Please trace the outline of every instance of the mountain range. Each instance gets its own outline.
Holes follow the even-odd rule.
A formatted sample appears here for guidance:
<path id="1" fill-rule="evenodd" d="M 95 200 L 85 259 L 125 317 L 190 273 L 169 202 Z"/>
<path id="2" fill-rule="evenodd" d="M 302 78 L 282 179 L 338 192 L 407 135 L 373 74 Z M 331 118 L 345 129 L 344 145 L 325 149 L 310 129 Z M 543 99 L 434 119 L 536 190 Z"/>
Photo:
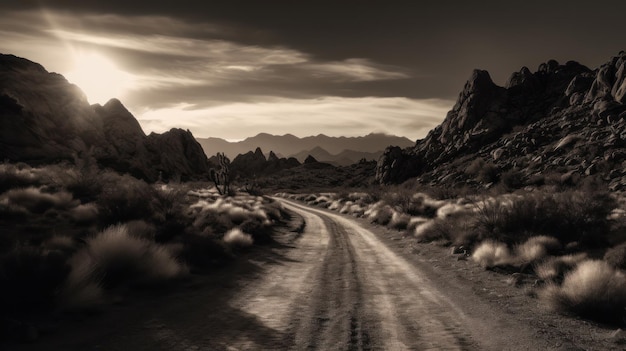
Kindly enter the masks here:
<path id="1" fill-rule="evenodd" d="M 90 105 L 81 90 L 58 74 L 48 72 L 39 64 L 10 55 L 0 55 L 0 160 L 34 164 L 51 163 L 83 157 L 92 157 L 101 165 L 151 181 L 162 177 L 185 180 L 205 177 L 211 165 L 205 154 L 227 153 L 237 167 L 240 175 L 271 175 L 273 181 L 280 181 L 282 171 L 289 172 L 288 177 L 307 183 L 313 168 L 326 175 L 318 181 L 335 179 L 331 174 L 341 168 L 318 162 L 334 156 L 337 164 L 358 161 L 385 149 L 370 177 L 380 183 L 399 183 L 415 177 L 421 183 L 451 186 L 489 186 L 498 182 L 517 187 L 546 184 L 557 185 L 606 184 L 611 191 L 626 191 L 626 52 L 621 52 L 594 70 L 572 60 L 560 65 L 555 59 L 542 64 L 534 72 L 526 67 L 512 74 L 505 86 L 495 85 L 487 71 L 475 70 L 459 95 L 457 102 L 441 124 L 430 131 L 424 139 L 413 142 L 405 138 L 376 134 L 352 138 L 321 135 L 303 138 L 290 135 L 277 136 L 263 133 L 239 142 L 230 142 L 216 138 L 194 138 L 190 131 L 174 129 L 162 134 L 145 134 L 137 121 L 121 102 L 114 99 L 103 105 Z M 310 155 L 307 165 L 301 164 Z M 269 153 L 267 158 L 261 149 Z"/>
<path id="2" fill-rule="evenodd" d="M 230 142 L 220 138 L 196 138 L 208 156 L 213 155 L 219 152 L 224 152 L 229 158 L 234 159 L 237 155 L 249 152 L 259 148 L 267 152 L 273 151 L 277 155 L 281 157 L 293 157 L 302 162 L 310 155 L 319 161 L 337 165 L 346 165 L 355 163 L 364 158 L 368 160 L 377 160 L 384 149 L 390 146 L 408 147 L 415 144 L 409 138 L 375 133 L 359 137 L 332 137 L 322 134 L 301 138 L 288 134 L 281 136 L 261 133 L 253 137 L 250 137 L 238 142 Z"/>

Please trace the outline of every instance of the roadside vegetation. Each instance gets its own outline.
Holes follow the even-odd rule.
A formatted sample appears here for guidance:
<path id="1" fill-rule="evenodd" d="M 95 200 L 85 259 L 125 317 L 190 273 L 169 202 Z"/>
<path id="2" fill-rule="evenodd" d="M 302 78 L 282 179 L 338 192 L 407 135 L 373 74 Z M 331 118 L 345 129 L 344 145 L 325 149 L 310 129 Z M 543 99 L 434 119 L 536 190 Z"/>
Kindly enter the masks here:
<path id="1" fill-rule="evenodd" d="M 0 297 L 0 338 L 28 332 L 28 328 L 20 331 L 28 317 L 51 312 L 82 313 L 101 309 L 123 297 L 129 290 L 151 288 L 172 287 L 194 275 L 207 273 L 227 263 L 250 246 L 271 242 L 272 230 L 286 215 L 280 204 L 268 198 L 230 191 L 231 195 L 220 195 L 212 183 L 150 184 L 127 175 L 122 175 L 84 164 L 77 166 L 66 164 L 33 167 L 23 164 L 0 163 Z"/>
<path id="2" fill-rule="evenodd" d="M 535 277 L 529 293 L 539 298 L 546 307 L 562 313 L 572 314 L 602 322 L 624 324 L 626 306 L 626 213 L 619 197 L 606 192 L 551 188 L 528 188 L 511 192 L 443 189 L 420 187 L 411 182 L 399 186 L 371 187 L 362 191 L 296 194 L 282 193 L 276 195 L 365 219 L 372 223 L 404 232 L 409 240 L 451 247 L 451 252 L 461 260 L 470 260 L 483 267 L 504 274 L 522 274 Z"/>

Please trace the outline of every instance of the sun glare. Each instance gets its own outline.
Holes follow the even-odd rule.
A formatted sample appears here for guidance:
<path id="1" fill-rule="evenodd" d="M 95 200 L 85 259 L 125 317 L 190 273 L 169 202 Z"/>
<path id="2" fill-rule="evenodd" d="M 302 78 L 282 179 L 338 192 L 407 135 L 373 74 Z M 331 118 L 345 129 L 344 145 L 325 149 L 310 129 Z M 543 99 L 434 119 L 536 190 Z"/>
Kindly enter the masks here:
<path id="1" fill-rule="evenodd" d="M 75 55 L 73 69 L 65 74 L 66 78 L 72 83 L 77 84 L 86 95 L 90 103 L 96 103 L 103 104 L 112 98 L 121 98 L 126 90 L 132 88 L 133 82 L 133 76 L 117 67 L 111 60 L 99 54 L 93 53 L 81 54 Z"/>

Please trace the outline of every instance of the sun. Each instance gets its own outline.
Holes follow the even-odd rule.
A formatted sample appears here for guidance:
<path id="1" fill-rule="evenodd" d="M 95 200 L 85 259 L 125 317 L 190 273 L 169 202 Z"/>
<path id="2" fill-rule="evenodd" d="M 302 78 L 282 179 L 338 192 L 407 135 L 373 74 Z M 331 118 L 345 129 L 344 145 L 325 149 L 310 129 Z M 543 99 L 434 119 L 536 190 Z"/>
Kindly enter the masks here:
<path id="1" fill-rule="evenodd" d="M 114 62 L 102 55 L 95 53 L 79 53 L 74 56 L 74 64 L 71 70 L 65 74 L 66 78 L 72 83 L 76 84 L 86 95 L 90 103 L 96 103 L 103 104 L 112 98 L 122 98 L 125 92 L 133 87 L 133 76 L 117 67 Z"/>

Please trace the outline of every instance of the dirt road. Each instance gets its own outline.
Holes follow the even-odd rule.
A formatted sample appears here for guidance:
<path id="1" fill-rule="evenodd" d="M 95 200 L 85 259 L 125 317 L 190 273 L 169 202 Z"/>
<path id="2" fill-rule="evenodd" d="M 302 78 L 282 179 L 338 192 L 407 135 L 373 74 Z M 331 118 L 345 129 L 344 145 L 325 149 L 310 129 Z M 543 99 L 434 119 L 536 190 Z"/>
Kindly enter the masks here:
<path id="1" fill-rule="evenodd" d="M 353 220 L 330 212 L 307 207 L 281 199 L 286 208 L 296 213 L 307 222 L 303 233 L 285 232 L 277 238 L 279 244 L 207 280 L 190 283 L 186 288 L 117 306 L 86 323 L 74 322 L 69 333 L 66 328 L 31 345 L 17 345 L 9 350 L 433 350 L 548 350 L 550 343 L 524 324 L 516 322 L 506 315 L 492 310 L 491 306 L 460 285 L 437 283 L 441 279 L 414 262 L 409 262 L 382 243 L 376 235 Z"/>

